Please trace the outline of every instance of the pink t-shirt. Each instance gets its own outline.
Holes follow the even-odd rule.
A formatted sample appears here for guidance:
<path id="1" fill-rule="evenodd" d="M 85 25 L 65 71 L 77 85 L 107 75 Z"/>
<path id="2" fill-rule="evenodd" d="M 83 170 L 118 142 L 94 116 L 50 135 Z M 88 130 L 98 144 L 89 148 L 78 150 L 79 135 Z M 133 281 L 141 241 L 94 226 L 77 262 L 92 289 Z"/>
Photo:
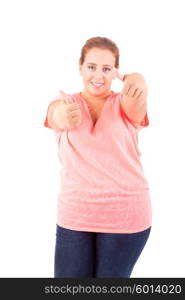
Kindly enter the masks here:
<path id="1" fill-rule="evenodd" d="M 81 124 L 74 128 L 69 130 L 65 129 L 58 130 L 54 130 L 58 145 L 58 156 L 62 165 L 61 174 L 61 184 L 58 196 L 57 219 L 57 224 L 65 228 L 74 230 L 94 232 L 115 233 L 132 233 L 142 231 L 152 225 L 152 209 L 148 183 L 145 177 L 143 169 L 140 160 L 141 153 L 138 148 L 138 131 L 144 127 L 148 126 L 149 122 L 147 113 L 139 126 L 128 119 L 120 104 L 121 93 L 114 93 L 108 97 L 101 112 L 100 116 L 94 127 L 90 115 L 89 108 L 87 103 L 80 93 L 75 93 L 67 96 L 69 96 L 73 102 L 79 103 L 82 113 L 82 120 Z M 46 127 L 50 127 L 46 117 L 44 124 Z"/>

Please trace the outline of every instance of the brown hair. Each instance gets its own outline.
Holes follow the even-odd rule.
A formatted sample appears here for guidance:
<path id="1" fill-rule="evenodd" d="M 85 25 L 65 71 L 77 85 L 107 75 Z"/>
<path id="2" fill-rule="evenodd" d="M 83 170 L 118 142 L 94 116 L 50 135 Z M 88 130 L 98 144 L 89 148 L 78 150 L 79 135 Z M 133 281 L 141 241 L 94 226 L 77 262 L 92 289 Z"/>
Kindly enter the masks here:
<path id="1" fill-rule="evenodd" d="M 119 50 L 116 44 L 111 40 L 105 37 L 95 37 L 88 39 L 84 45 L 81 50 L 81 55 L 79 61 L 80 65 L 82 65 L 85 59 L 85 57 L 88 51 L 93 48 L 107 49 L 111 51 L 115 57 L 115 67 L 118 68 L 119 68 Z"/>

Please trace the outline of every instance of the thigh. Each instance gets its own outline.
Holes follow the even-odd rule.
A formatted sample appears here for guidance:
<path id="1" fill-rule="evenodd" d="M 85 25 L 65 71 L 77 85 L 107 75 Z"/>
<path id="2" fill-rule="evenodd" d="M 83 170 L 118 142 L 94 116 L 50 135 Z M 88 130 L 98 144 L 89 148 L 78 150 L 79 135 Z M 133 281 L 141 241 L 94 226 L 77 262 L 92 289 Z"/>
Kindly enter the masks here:
<path id="1" fill-rule="evenodd" d="M 96 270 L 95 277 L 130 277 L 132 271 L 134 266 L 142 251 L 146 243 L 150 233 L 151 227 L 141 232 L 128 234 L 123 234 L 115 233 L 117 234 L 107 233 L 98 233 L 96 241 Z"/>
<path id="2" fill-rule="evenodd" d="M 93 277 L 94 273 L 95 261 L 95 238 L 94 233 L 67 229 L 57 225 L 56 232 L 55 259 L 54 257 L 54 277 L 64 278 L 65 277 Z"/>

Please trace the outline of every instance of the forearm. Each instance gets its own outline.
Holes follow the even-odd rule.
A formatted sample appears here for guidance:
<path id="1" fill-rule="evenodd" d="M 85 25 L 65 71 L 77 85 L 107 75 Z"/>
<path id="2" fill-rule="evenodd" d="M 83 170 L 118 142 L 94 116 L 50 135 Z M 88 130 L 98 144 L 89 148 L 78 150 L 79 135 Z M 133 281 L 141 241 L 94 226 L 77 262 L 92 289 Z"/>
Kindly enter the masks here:
<path id="1" fill-rule="evenodd" d="M 147 104 L 146 99 L 133 99 L 128 97 L 124 97 L 126 98 L 126 102 L 123 96 L 123 100 L 121 101 L 121 105 L 124 111 L 129 118 L 130 119 L 134 122 L 136 123 L 140 123 L 142 121 L 146 114 L 147 110 Z"/>
<path id="2" fill-rule="evenodd" d="M 62 116 L 61 111 L 60 112 L 58 108 L 59 102 L 61 100 L 55 100 L 54 102 L 49 105 L 47 116 L 48 123 L 49 127 L 50 127 L 55 130 L 62 130 L 66 129 L 65 125 L 64 124 Z"/>

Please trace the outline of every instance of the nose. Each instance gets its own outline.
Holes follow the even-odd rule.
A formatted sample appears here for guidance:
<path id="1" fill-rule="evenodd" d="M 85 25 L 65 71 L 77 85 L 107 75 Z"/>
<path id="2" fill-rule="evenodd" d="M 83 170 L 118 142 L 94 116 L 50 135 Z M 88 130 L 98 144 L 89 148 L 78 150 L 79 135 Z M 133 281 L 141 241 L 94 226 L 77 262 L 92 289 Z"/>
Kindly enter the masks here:
<path id="1" fill-rule="evenodd" d="M 98 79 L 102 79 L 103 78 L 105 74 L 104 75 L 103 70 L 97 68 L 94 74 L 94 79 L 95 77 L 98 81 Z"/>

